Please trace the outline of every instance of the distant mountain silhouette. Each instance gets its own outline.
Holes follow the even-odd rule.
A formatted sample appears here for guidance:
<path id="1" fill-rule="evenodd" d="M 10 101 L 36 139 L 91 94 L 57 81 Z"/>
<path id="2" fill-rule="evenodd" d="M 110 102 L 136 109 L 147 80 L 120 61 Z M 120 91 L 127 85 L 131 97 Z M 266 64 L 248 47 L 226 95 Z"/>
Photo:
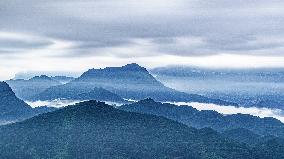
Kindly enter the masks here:
<path id="1" fill-rule="evenodd" d="M 6 81 L 10 86 L 15 93 L 17 97 L 18 97 L 24 100 L 31 100 L 32 97 L 37 94 L 43 91 L 48 88 L 52 87 L 53 86 L 61 85 L 61 83 L 57 81 L 52 79 L 49 77 L 45 75 L 40 75 L 42 76 L 36 76 L 28 80 L 16 79 L 18 80 L 10 80 Z"/>
<path id="2" fill-rule="evenodd" d="M 252 159 L 256 159 L 254 152 L 247 146 L 224 138 L 219 134 L 211 129 L 203 129 L 199 130 L 191 128 L 177 122 L 162 117 L 122 111 L 114 108 L 101 102 L 89 101 L 77 104 L 73 106 L 69 106 L 50 113 L 43 114 L 21 122 L 0 127 L 0 157 L 3 158 L 108 158 L 179 158 L 202 159 L 216 158 L 221 159 L 237 159 L 241 158 Z"/>
<path id="3" fill-rule="evenodd" d="M 134 112 L 149 114 L 166 117 L 173 120 L 178 121 L 192 127 L 200 128 L 209 127 L 221 132 L 232 129 L 243 128 L 247 129 L 251 131 L 256 134 L 263 135 L 271 135 L 280 137 L 284 138 L 284 124 L 278 120 L 273 118 L 261 118 L 249 115 L 243 114 L 226 115 L 226 116 L 210 110 L 199 111 L 196 109 L 189 106 L 177 106 L 172 104 L 156 102 L 152 99 L 149 98 L 135 103 L 121 106 L 119 109 L 127 111 Z"/>
<path id="4" fill-rule="evenodd" d="M 19 99 L 15 96 L 15 94 L 6 82 L 0 82 L 0 123 L 19 121 L 33 116 L 41 113 L 48 112 L 54 110 L 54 108 L 36 108 L 34 109 L 27 104 L 23 101 Z"/>
<path id="5" fill-rule="evenodd" d="M 84 73 L 78 78 L 62 86 L 58 86 L 52 87 L 43 92 L 38 95 L 38 99 L 44 99 L 41 97 L 48 97 L 50 93 L 59 92 L 74 91 L 78 92 L 85 93 L 90 91 L 96 87 L 105 89 L 114 93 L 122 97 L 122 98 L 138 100 L 143 99 L 149 97 L 153 98 L 159 101 L 191 101 L 207 103 L 212 103 L 224 105 L 235 105 L 234 103 L 226 102 L 221 100 L 209 98 L 194 94 L 188 94 L 174 90 L 165 86 L 160 82 L 155 79 L 145 68 L 134 63 L 119 67 L 108 67 L 104 69 L 91 69 Z M 63 93 L 62 96 L 57 98 L 65 98 Z"/>
<path id="6" fill-rule="evenodd" d="M 211 98 L 215 98 L 227 101 L 231 101 L 245 107 L 259 107 L 283 109 L 284 107 L 284 92 L 283 90 L 284 72 L 283 68 L 251 68 L 241 69 L 233 68 L 235 69 L 225 68 L 202 68 L 198 67 L 176 66 L 169 66 L 165 67 L 160 67 L 149 70 L 156 78 L 165 84 L 170 86 L 175 89 L 188 93 L 199 94 Z"/>

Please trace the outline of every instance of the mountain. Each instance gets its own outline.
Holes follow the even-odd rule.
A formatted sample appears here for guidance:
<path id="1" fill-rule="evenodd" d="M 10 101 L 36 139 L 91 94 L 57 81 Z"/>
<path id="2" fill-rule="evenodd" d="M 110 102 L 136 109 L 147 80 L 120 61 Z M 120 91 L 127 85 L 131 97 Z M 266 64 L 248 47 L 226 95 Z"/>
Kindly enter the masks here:
<path id="1" fill-rule="evenodd" d="M 11 121 L 23 119 L 29 117 L 33 115 L 33 111 L 31 107 L 23 101 L 17 98 L 12 90 L 7 83 L 3 82 L 0 82 L 0 121 Z"/>
<path id="2" fill-rule="evenodd" d="M 48 76 L 52 78 L 53 77 L 58 77 L 56 76 L 61 77 L 61 76 L 66 77 L 74 77 L 72 78 L 78 77 L 83 73 L 81 72 L 65 71 L 26 71 L 24 72 L 20 72 L 16 73 L 14 78 L 12 79 L 23 79 L 27 80 L 32 78 L 36 76 L 44 75 Z"/>
<path id="3" fill-rule="evenodd" d="M 50 78 L 56 81 L 62 83 L 60 84 L 65 84 L 75 79 L 74 77 L 62 76 L 51 76 Z"/>
<path id="4" fill-rule="evenodd" d="M 130 99 L 138 100 L 143 99 L 149 97 L 153 98 L 159 101 L 192 101 L 206 103 L 213 103 L 223 105 L 235 105 L 234 103 L 222 101 L 223 100 L 213 99 L 194 94 L 188 94 L 174 90 L 165 86 L 160 82 L 155 79 L 147 70 L 146 68 L 142 67 L 137 64 L 133 63 L 120 67 L 109 67 L 102 69 L 91 69 L 84 73 L 78 78 L 62 86 L 58 86 L 52 87 L 41 93 L 37 96 L 40 101 L 43 97 L 47 97 L 52 93 L 60 94 L 60 92 L 73 91 L 83 93 L 89 92 L 96 87 L 105 89 L 118 95 L 123 98 Z M 57 96 L 57 98 L 64 98 L 64 94 L 61 92 L 62 96 Z"/>
<path id="5" fill-rule="evenodd" d="M 54 80 L 49 77 L 45 75 L 40 75 L 42 76 L 36 76 L 28 80 L 16 79 L 18 80 L 10 80 L 6 81 L 10 86 L 15 93 L 17 97 L 18 97 L 24 100 L 31 100 L 32 97 L 40 92 L 42 92 L 46 89 L 50 87 L 55 86 L 61 85 L 62 84 L 55 80 Z"/>
<path id="6" fill-rule="evenodd" d="M 231 69 L 227 68 L 203 68 L 199 67 L 177 66 L 169 66 L 167 67 L 160 67 L 152 69 L 151 68 L 151 73 L 152 73 L 158 76 L 179 77 L 193 77 L 201 79 L 201 78 L 218 79 L 237 80 L 244 81 L 265 82 L 276 82 L 274 83 L 282 82 L 284 79 L 284 72 L 282 68 L 257 68 L 239 69 L 235 68 Z"/>
<path id="7" fill-rule="evenodd" d="M 239 69 L 204 68 L 179 66 L 170 66 L 166 67 L 155 68 L 150 71 L 155 77 L 166 85 L 177 90 L 192 94 L 199 94 L 211 98 L 215 98 L 236 103 L 239 105 L 247 107 L 261 107 L 283 109 L 284 105 L 284 71 L 280 68 L 261 68 Z"/>
<path id="8" fill-rule="evenodd" d="M 19 99 L 15 96 L 15 94 L 6 82 L 0 82 L 0 124 L 11 122 L 19 121 L 42 113 L 47 112 L 54 110 L 53 108 L 36 108 L 34 109 L 27 104 L 23 101 Z"/>
<path id="9" fill-rule="evenodd" d="M 95 101 L 90 101 L 77 104 L 73 106 L 68 106 L 53 112 L 43 114 L 21 122 L 0 127 L 0 158 L 107 158 L 180 158 L 203 159 L 237 159 L 241 158 L 252 159 L 256 159 L 254 152 L 247 146 L 224 138 L 219 134 L 211 129 L 203 129 L 199 130 L 162 117 L 122 111 L 104 103 Z"/>
<path id="10" fill-rule="evenodd" d="M 81 85 L 72 84 L 67 84 L 67 88 L 66 85 L 62 85 L 54 87 L 52 87 L 48 89 L 42 93 L 33 97 L 33 100 L 46 100 L 57 99 L 61 98 L 73 100 L 82 100 L 80 101 L 86 100 L 90 100 L 109 101 L 123 103 L 126 101 L 120 97 L 120 96 L 102 88 L 92 87 L 94 88 L 89 87 L 89 88 L 82 89 Z"/>
<path id="11" fill-rule="evenodd" d="M 196 109 L 189 106 L 177 106 L 172 104 L 156 102 L 152 99 L 146 99 L 135 103 L 131 104 L 124 105 L 119 107 L 119 109 L 127 111 L 154 115 L 161 116 L 177 121 L 196 128 L 200 128 L 209 127 L 220 132 L 232 129 L 244 128 L 249 130 L 256 134 L 264 136 L 271 135 L 284 138 L 284 124 L 278 120 L 273 118 L 261 118 L 254 116 L 243 114 L 223 115 L 218 113 L 214 111 L 208 110 L 199 111 Z"/>

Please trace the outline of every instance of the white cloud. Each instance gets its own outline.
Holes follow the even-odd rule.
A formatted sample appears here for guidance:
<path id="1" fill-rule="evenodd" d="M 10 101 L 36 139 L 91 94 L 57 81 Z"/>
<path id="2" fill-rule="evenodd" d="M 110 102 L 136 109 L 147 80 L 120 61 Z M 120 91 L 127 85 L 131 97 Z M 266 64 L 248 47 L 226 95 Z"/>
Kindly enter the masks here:
<path id="1" fill-rule="evenodd" d="M 241 114 L 249 114 L 255 116 L 262 117 L 260 118 L 268 117 L 272 117 L 277 119 L 284 123 L 284 118 L 283 111 L 279 109 L 260 108 L 254 107 L 245 108 L 245 107 L 226 106 L 222 106 L 214 104 L 199 103 L 193 102 L 192 103 L 179 102 L 173 104 L 182 105 L 187 105 L 197 109 L 198 110 L 213 110 L 225 115 L 236 114 L 240 113 Z"/>
<path id="2" fill-rule="evenodd" d="M 284 2 L 279 0 L 268 1 L 264 0 L 238 0 L 234 1 L 220 0 L 215 1 L 207 0 L 202 1 L 198 0 L 143 0 L 139 1 L 133 0 L 99 0 L 95 1 L 87 0 L 80 1 L 54 0 L 39 1 L 33 0 L 23 2 L 18 0 L 12 0 L 0 2 L 0 71 L 5 72 L 5 75 L 0 75 L 2 79 L 9 77 L 17 71 L 41 69 L 47 70 L 70 69 L 82 70 L 88 67 L 112 65 L 120 65 L 126 62 L 138 62 L 149 67 L 178 64 L 194 65 L 212 67 L 283 67 L 284 47 L 283 19 L 284 15 Z M 71 63 L 75 63 L 79 66 L 74 67 Z"/>

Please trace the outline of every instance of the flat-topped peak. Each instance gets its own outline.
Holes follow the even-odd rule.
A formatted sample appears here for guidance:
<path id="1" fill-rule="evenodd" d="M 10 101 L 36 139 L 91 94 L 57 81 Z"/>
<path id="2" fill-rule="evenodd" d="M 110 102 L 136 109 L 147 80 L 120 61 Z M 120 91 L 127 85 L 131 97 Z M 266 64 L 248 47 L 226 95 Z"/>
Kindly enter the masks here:
<path id="1" fill-rule="evenodd" d="M 102 70 L 109 71 L 116 71 L 121 70 L 128 71 L 126 70 L 131 71 L 142 71 L 140 70 L 144 71 L 146 70 L 147 72 L 147 69 L 141 66 L 136 63 L 132 63 L 119 67 L 109 67 L 97 69 L 93 68 L 88 70 L 87 72 L 104 71 Z"/>
<path id="2" fill-rule="evenodd" d="M 90 100 L 88 101 L 84 101 L 76 104 L 74 104 L 78 106 L 81 105 L 106 105 L 105 102 L 101 102 L 96 100 Z"/>
<path id="3" fill-rule="evenodd" d="M 122 66 L 122 68 L 126 68 L 132 70 L 145 70 L 145 68 L 141 66 L 136 63 L 130 63 L 132 64 L 128 64 L 124 66 Z"/>
<path id="4" fill-rule="evenodd" d="M 111 79 L 120 78 L 125 78 L 129 75 L 129 77 L 138 76 L 140 76 L 149 77 L 149 73 L 146 68 L 142 67 L 139 65 L 135 63 L 131 63 L 120 67 L 109 67 L 97 69 L 90 69 L 82 74 L 79 78 L 96 78 L 107 77 Z M 127 73 L 131 73 L 131 76 L 130 74 Z"/>
<path id="5" fill-rule="evenodd" d="M 46 75 L 39 75 L 41 76 L 36 76 L 30 79 L 31 80 L 53 80 L 51 78 Z"/>

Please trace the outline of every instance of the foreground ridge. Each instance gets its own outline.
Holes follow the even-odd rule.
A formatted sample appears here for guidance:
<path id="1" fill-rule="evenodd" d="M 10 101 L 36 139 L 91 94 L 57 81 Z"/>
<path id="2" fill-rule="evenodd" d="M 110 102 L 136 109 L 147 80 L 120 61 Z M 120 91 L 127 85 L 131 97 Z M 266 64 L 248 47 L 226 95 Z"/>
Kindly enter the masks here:
<path id="1" fill-rule="evenodd" d="M 243 158 L 253 158 L 249 148 L 236 142 L 228 140 L 224 138 L 216 132 L 210 129 L 197 130 L 197 129 L 188 127 L 175 121 L 161 117 L 136 113 L 127 112 L 117 109 L 102 102 L 94 101 L 86 101 L 72 106 L 68 106 L 61 109 L 34 117 L 25 121 L 0 127 L 0 158 L 19 158 L 19 156 L 26 158 L 102 158 L 173 158 L 177 157 L 199 159 L 215 157 L 222 158 L 228 158 L 229 155 L 231 159 Z"/>

